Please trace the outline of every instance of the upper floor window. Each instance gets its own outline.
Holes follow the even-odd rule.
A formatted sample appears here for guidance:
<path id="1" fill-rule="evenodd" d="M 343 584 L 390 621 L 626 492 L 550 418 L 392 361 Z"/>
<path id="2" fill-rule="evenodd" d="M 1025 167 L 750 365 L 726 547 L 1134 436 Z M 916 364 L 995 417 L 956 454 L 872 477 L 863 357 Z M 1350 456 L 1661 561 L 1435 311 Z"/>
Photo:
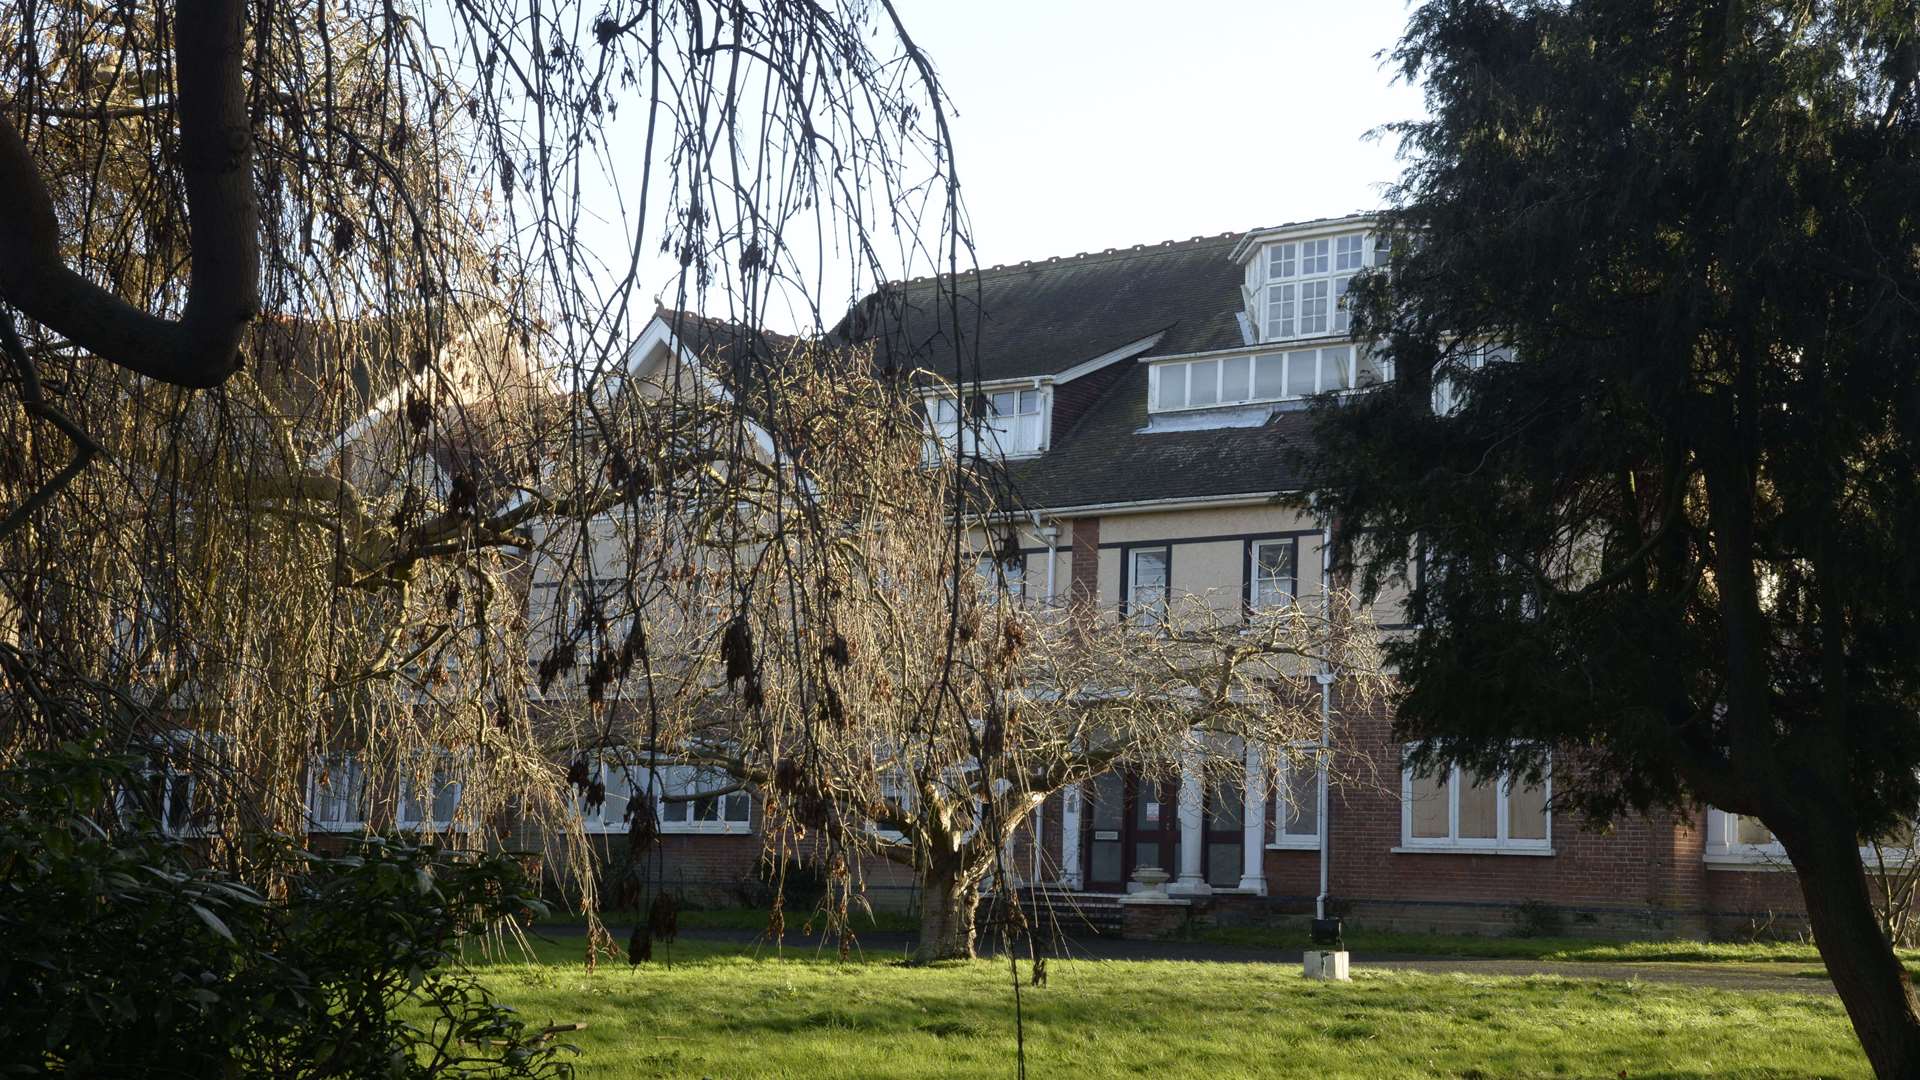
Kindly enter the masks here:
<path id="1" fill-rule="evenodd" d="M 967 452 L 1007 457 L 1030 456 L 1046 449 L 1050 392 L 1045 388 L 984 391 L 969 398 L 971 415 L 963 413 L 961 398 L 944 395 L 925 399 L 930 435 L 927 457 L 931 461 L 943 444 L 948 453 Z"/>
<path id="2" fill-rule="evenodd" d="M 983 589 L 990 594 L 996 594 L 1003 588 L 1016 603 L 1024 598 L 1025 555 L 1004 560 L 996 555 L 982 555 L 975 566 Z"/>
<path id="3" fill-rule="evenodd" d="M 1261 339 L 1267 341 L 1344 334 L 1351 328 L 1347 297 L 1352 279 L 1367 264 L 1374 244 L 1370 236 L 1361 232 L 1339 236 L 1268 243 L 1249 263 L 1246 282 L 1249 315 L 1261 329 Z"/>
<path id="4" fill-rule="evenodd" d="M 1297 587 L 1296 573 L 1297 543 L 1291 538 L 1251 542 L 1249 546 L 1249 572 L 1247 600 L 1250 611 L 1257 612 L 1283 607 L 1292 601 Z"/>
<path id="5" fill-rule="evenodd" d="M 1467 387 L 1462 384 L 1464 379 L 1481 370 L 1489 363 L 1510 361 L 1515 357 L 1512 348 L 1505 346 L 1482 346 L 1470 349 L 1464 349 L 1453 356 L 1450 373 L 1437 371 L 1432 382 L 1433 406 L 1436 415 L 1449 416 L 1458 411 L 1465 399 Z"/>
<path id="6" fill-rule="evenodd" d="M 1410 765 L 1403 769 L 1403 845 L 1407 848 L 1457 849 L 1498 851 L 1550 851 L 1549 776 L 1536 785 L 1527 785 L 1505 774 L 1485 778 L 1456 766 L 1442 767 L 1424 775 L 1416 774 Z"/>
<path id="7" fill-rule="evenodd" d="M 1134 549 L 1128 556 L 1127 616 L 1140 626 L 1153 627 L 1161 625 L 1165 620 L 1170 592 L 1170 549 L 1166 547 Z"/>
<path id="8" fill-rule="evenodd" d="M 1368 386 L 1391 378 L 1385 366 L 1363 350 L 1344 345 L 1255 355 L 1227 356 L 1158 364 L 1149 369 L 1150 404 L 1154 412 L 1302 398 L 1325 392 Z"/>

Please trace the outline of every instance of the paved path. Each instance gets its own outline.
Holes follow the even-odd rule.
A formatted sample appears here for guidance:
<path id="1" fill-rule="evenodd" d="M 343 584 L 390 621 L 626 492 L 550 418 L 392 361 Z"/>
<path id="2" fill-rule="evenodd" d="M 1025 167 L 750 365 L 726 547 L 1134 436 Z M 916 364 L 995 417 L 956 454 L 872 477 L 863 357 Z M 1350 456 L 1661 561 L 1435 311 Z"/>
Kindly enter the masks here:
<path id="1" fill-rule="evenodd" d="M 1811 969 L 1811 965 L 1664 962 L 1632 963 L 1556 962 L 1514 959 L 1359 954 L 1352 961 L 1354 968 L 1488 976 L 1556 976 L 1565 978 L 1666 983 L 1734 990 L 1832 994 L 1834 989 L 1826 978 L 1794 973 Z M 1161 960 L 1240 963 L 1274 963 L 1299 968 L 1303 958 L 1300 950 L 1181 941 L 1133 941 L 1089 936 L 1064 940 L 1057 955 L 1086 960 Z M 858 935 L 857 948 L 869 957 L 906 956 L 915 935 L 898 931 L 874 931 Z M 761 944 L 761 935 L 756 931 L 704 929 L 682 931 L 683 939 L 749 945 Z M 818 935 L 789 934 L 784 942 L 786 950 L 832 952 L 837 946 Z M 561 924 L 538 927 L 543 936 L 574 936 L 583 932 L 582 926 Z M 610 926 L 617 941 L 625 941 L 632 927 Z M 994 944 L 982 937 L 982 954 L 993 955 Z"/>

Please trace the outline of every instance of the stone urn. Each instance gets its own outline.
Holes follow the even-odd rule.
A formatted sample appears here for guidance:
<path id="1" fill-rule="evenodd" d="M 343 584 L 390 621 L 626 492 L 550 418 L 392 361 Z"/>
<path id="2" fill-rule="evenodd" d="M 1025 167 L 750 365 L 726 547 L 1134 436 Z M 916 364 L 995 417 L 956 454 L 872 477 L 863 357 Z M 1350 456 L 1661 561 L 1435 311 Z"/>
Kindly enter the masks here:
<path id="1" fill-rule="evenodd" d="M 1133 898 L 1146 899 L 1169 899 L 1165 886 L 1171 876 L 1163 869 L 1156 866 L 1140 866 L 1132 873 L 1132 881 L 1141 887 L 1133 893 Z"/>

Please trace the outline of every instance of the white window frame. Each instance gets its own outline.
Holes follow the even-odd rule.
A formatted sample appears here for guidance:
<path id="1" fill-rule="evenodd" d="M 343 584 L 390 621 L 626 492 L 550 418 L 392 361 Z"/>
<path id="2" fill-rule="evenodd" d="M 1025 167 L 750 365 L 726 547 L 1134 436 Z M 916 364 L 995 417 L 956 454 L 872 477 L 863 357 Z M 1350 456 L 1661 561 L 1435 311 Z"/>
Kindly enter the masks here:
<path id="1" fill-rule="evenodd" d="M 720 770 L 684 764 L 661 764 L 656 766 L 660 779 L 654 807 L 659 830 L 663 834 L 717 834 L 750 835 L 753 830 L 753 795 L 745 788 L 713 799 L 716 818 L 709 820 L 697 819 L 698 802 L 679 800 L 669 804 L 666 797 L 728 786 L 735 782 Z M 726 803 L 735 799 L 745 800 L 746 814 L 744 821 L 727 820 Z M 672 821 L 666 814 L 669 805 L 686 808 L 686 821 Z M 709 778 L 709 782 L 702 782 L 703 775 Z"/>
<path id="2" fill-rule="evenodd" d="M 1782 844 L 1776 839 L 1766 843 L 1741 842 L 1737 839 L 1739 819 L 1747 816 L 1709 806 L 1707 810 L 1707 832 L 1703 855 L 1706 863 L 1711 865 L 1768 869 L 1791 870 L 1791 864 Z M 1884 852 L 1890 863 L 1903 865 L 1914 857 L 1914 852 L 1888 846 Z M 1858 850 L 1869 874 L 1875 870 L 1873 850 L 1871 844 L 1862 844 Z"/>
<path id="3" fill-rule="evenodd" d="M 368 824 L 369 793 L 366 772 L 355 753 L 343 751 L 318 756 L 310 761 L 308 769 L 307 800 L 308 831 L 314 833 L 364 831 Z M 347 804 L 352 817 L 328 821 L 320 814 L 322 798 L 336 798 L 332 793 L 343 780 L 348 786 Z M 321 779 L 324 774 L 327 778 L 325 795 Z"/>
<path id="4" fill-rule="evenodd" d="M 1128 549 L 1126 553 L 1126 618 L 1129 623 L 1144 628 L 1159 628 L 1165 624 L 1171 606 L 1172 592 L 1171 572 L 1172 548 L 1167 544 L 1148 544 Z M 1144 611 L 1153 613 L 1149 616 L 1143 615 L 1138 570 L 1139 559 L 1142 554 L 1157 554 L 1161 556 L 1163 580 L 1159 587 L 1160 593 L 1158 599 L 1144 606 Z"/>
<path id="5" fill-rule="evenodd" d="M 1345 393 L 1367 388 L 1358 385 L 1362 349 L 1357 345 L 1334 343 L 1300 348 L 1234 352 L 1188 359 L 1159 361 L 1149 367 L 1149 412 L 1165 414 L 1299 400 L 1330 391 Z M 1242 359 L 1247 361 L 1246 395 L 1238 397 L 1228 389 L 1225 373 L 1229 362 Z M 1261 394 L 1258 390 L 1261 369 L 1270 363 L 1278 365 L 1280 394 Z M 1300 380 L 1293 369 L 1301 363 L 1311 366 L 1311 391 L 1294 394 L 1290 389 Z M 1327 379 L 1326 353 L 1345 354 L 1336 358 L 1338 379 Z M 1171 405 L 1162 400 L 1162 391 L 1178 386 L 1181 403 Z M 1197 379 L 1210 400 L 1194 404 Z M 1392 378 L 1386 370 L 1379 370 L 1379 382 Z"/>
<path id="6" fill-rule="evenodd" d="M 903 812 L 911 814 L 918 801 L 918 793 L 913 779 L 905 769 L 896 765 L 882 770 L 879 775 L 879 786 L 882 799 L 891 797 L 900 804 Z M 869 819 L 866 824 L 866 831 L 876 839 L 889 844 L 910 844 L 906 834 L 901 830 L 885 827 Z"/>
<path id="7" fill-rule="evenodd" d="M 395 807 L 395 828 L 402 830 L 433 833 L 466 831 L 467 826 L 459 821 L 459 811 L 465 795 L 464 780 L 458 777 L 458 761 L 451 752 L 433 751 L 434 761 L 426 777 L 433 789 L 426 800 L 415 799 L 415 789 L 418 779 L 412 769 L 403 770 L 398 783 L 398 797 Z M 430 815 L 437 800 L 437 793 L 443 787 L 455 788 L 450 817 L 445 820 L 409 817 L 407 804 L 417 801 Z M 454 777 L 444 786 L 437 782 L 443 776 Z"/>
<path id="8" fill-rule="evenodd" d="M 1273 815 L 1271 837 L 1267 846 L 1271 849 L 1318 850 L 1326 816 L 1320 812 L 1326 805 L 1327 770 L 1318 743 L 1294 743 L 1278 754 L 1274 772 L 1274 789 L 1271 808 Z M 1289 832 L 1287 828 L 1289 818 L 1293 816 L 1289 780 L 1292 773 L 1306 769 L 1310 758 L 1315 776 L 1313 792 L 1315 827 L 1311 833 Z"/>
<path id="9" fill-rule="evenodd" d="M 1250 259 L 1244 283 L 1251 318 L 1263 343 L 1340 336 L 1350 332 L 1351 318 L 1345 301 L 1353 277 L 1375 261 L 1375 238 L 1371 232 L 1363 230 L 1334 234 L 1267 241 Z M 1315 293 L 1313 308 L 1308 309 L 1308 291 Z"/>
<path id="10" fill-rule="evenodd" d="M 1024 552 L 1011 561 L 1002 560 L 994 552 L 979 555 L 976 565 L 976 570 L 984 590 L 993 595 L 1003 586 L 1016 603 L 1022 602 L 1025 598 L 1026 556 Z"/>
<path id="11" fill-rule="evenodd" d="M 592 777 L 602 784 L 605 795 L 599 805 L 590 809 L 585 805 L 585 792 L 574 792 L 574 809 L 581 816 L 583 830 L 590 834 L 624 834 L 630 831 L 627 809 L 633 798 L 645 796 L 648 769 L 644 763 L 625 763 L 614 759 L 592 758 Z M 619 813 L 609 813 L 609 808 L 616 791 L 616 782 L 625 786 L 622 798 L 626 801 Z"/>
<path id="12" fill-rule="evenodd" d="M 1550 762 L 1540 781 L 1545 801 L 1543 839 L 1514 839 L 1509 837 L 1509 813 L 1514 777 L 1501 773 L 1496 790 L 1496 836 L 1492 838 L 1460 838 L 1459 833 L 1459 798 L 1464 786 L 1464 772 L 1459 765 L 1444 766 L 1448 781 L 1448 837 L 1414 837 L 1413 832 L 1413 788 L 1414 772 L 1410 764 L 1403 764 L 1401 802 L 1401 845 L 1392 850 L 1397 853 L 1440 852 L 1481 854 L 1553 855 L 1552 771 Z M 1411 753 L 1413 745 L 1403 746 L 1403 756 Z"/>
<path id="13" fill-rule="evenodd" d="M 1453 357 L 1451 363 L 1455 369 L 1464 368 L 1467 374 L 1480 371 L 1490 362 L 1509 362 L 1515 357 L 1511 346 L 1483 346 L 1462 350 Z M 1455 414 L 1464 402 L 1464 395 L 1456 387 L 1457 379 L 1444 375 L 1432 379 L 1432 404 L 1435 415 L 1445 417 Z"/>
<path id="14" fill-rule="evenodd" d="M 1299 578 L 1299 545 L 1296 536 L 1251 541 L 1248 546 L 1247 587 L 1246 602 L 1250 614 L 1283 609 L 1291 605 L 1297 597 Z M 1289 551 L 1291 568 L 1283 601 L 1263 604 L 1260 585 L 1264 579 L 1260 572 L 1261 564 L 1260 559 L 1262 548 L 1283 547 Z"/>
<path id="15" fill-rule="evenodd" d="M 140 804 L 145 793 L 122 791 L 117 801 L 121 813 L 151 810 L 156 814 L 154 822 L 160 834 L 177 839 L 205 837 L 216 834 L 221 828 L 217 808 L 212 808 L 204 822 L 194 823 L 193 804 L 199 785 L 197 776 L 191 767 L 179 765 L 180 757 L 201 749 L 217 753 L 223 739 L 193 729 L 181 728 L 154 735 L 135 748 L 146 757 L 136 773 L 143 788 L 159 777 L 158 806 L 150 808 Z M 173 811 L 177 796 L 185 796 L 187 809 L 183 825 L 172 825 Z M 176 780 L 181 790 L 176 791 Z"/>
<path id="16" fill-rule="evenodd" d="M 1052 405 L 1052 386 L 1027 382 L 1011 385 L 988 385 L 967 389 L 965 393 L 939 392 L 923 395 L 927 429 L 923 461 L 936 461 L 942 453 L 955 454 L 963 448 L 971 453 L 984 448 L 984 453 L 1004 459 L 1019 459 L 1041 455 L 1049 448 Z M 967 416 L 967 402 L 976 395 L 987 400 L 987 412 L 979 418 Z M 996 407 L 996 398 L 1011 395 L 1015 412 L 1002 414 Z"/>

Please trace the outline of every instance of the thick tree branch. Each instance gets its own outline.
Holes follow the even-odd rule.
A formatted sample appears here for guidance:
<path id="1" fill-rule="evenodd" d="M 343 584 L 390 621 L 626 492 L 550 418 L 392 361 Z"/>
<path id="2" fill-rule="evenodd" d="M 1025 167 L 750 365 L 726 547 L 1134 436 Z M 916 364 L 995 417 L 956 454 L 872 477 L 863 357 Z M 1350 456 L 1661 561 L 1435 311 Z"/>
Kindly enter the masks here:
<path id="1" fill-rule="evenodd" d="M 180 0 L 174 21 L 182 168 L 189 211 L 191 274 L 187 303 L 179 321 L 161 318 L 136 307 L 75 272 L 61 258 L 54 202 L 27 146 L 9 118 L 0 114 L 0 188 L 16 194 L 0 211 L 0 296 L 25 314 L 109 362 L 154 379 L 191 389 L 220 385 L 238 368 L 241 332 L 259 308 L 259 211 L 251 173 L 252 143 L 242 74 L 245 0 Z"/>

